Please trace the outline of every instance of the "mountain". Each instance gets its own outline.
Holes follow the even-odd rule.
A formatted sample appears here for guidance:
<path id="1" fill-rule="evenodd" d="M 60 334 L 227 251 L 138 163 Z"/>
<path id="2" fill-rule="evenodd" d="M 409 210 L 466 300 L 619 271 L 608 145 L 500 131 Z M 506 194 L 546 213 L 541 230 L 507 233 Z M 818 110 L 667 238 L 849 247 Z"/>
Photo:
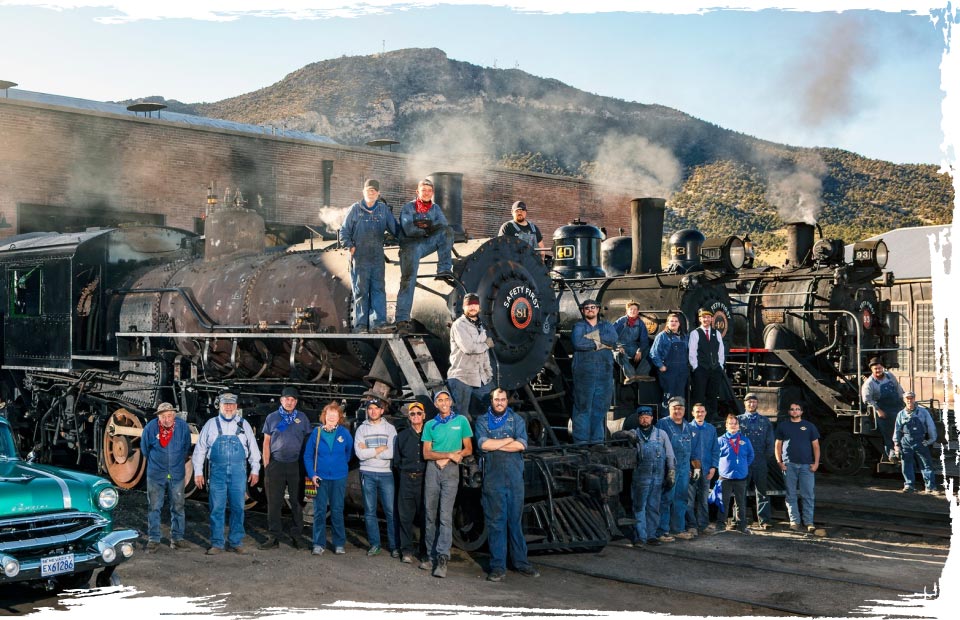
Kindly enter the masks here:
<path id="1" fill-rule="evenodd" d="M 954 195 L 950 178 L 932 165 L 898 165 L 835 149 L 790 147 L 731 131 L 665 106 L 635 103 L 584 92 L 552 79 L 537 77 L 516 69 L 485 68 L 448 58 L 440 49 L 407 49 L 369 56 L 345 57 L 309 64 L 266 88 L 213 103 L 185 104 L 175 100 L 163 101 L 178 111 L 237 121 L 321 133 L 347 145 L 361 145 L 377 137 L 399 140 L 397 150 L 415 154 L 428 148 L 432 156 L 473 168 L 480 164 L 586 178 L 599 182 L 626 185 L 641 193 L 669 197 L 668 227 L 695 226 L 708 235 L 749 232 L 762 244 L 777 246 L 783 221 L 816 220 L 846 239 L 862 238 L 894 227 L 949 223 Z"/>

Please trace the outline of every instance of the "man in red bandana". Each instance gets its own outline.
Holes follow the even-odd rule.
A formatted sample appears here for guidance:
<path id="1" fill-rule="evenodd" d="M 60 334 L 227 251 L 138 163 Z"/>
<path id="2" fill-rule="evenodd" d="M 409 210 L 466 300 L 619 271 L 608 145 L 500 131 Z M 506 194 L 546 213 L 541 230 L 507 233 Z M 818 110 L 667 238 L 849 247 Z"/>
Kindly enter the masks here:
<path id="1" fill-rule="evenodd" d="M 185 421 L 179 418 L 173 405 L 165 402 L 158 405 L 157 418 L 150 421 L 142 431 L 140 444 L 142 454 L 147 463 L 148 533 L 147 552 L 154 552 L 158 549 L 161 538 L 161 511 L 168 495 L 170 499 L 170 547 L 175 550 L 189 548 L 183 539 L 185 527 L 184 494 L 186 460 L 191 451 L 191 433 Z"/>
<path id="2" fill-rule="evenodd" d="M 719 460 L 718 471 L 720 483 L 722 487 L 722 504 L 717 516 L 718 529 L 722 529 L 725 525 L 727 514 L 732 513 L 731 501 L 737 504 L 736 521 L 737 532 L 748 535 L 746 512 L 746 484 L 751 465 L 754 459 L 754 451 L 750 440 L 740 433 L 739 418 L 734 414 L 729 414 L 726 419 L 726 433 L 717 439 L 719 450 Z"/>
<path id="3" fill-rule="evenodd" d="M 451 252 L 454 238 L 453 233 L 440 206 L 433 201 L 434 193 L 433 182 L 428 178 L 419 182 L 417 189 L 417 197 L 402 207 L 400 217 L 401 232 L 399 257 L 401 266 L 401 280 L 397 298 L 395 318 L 398 329 L 408 331 L 412 328 L 410 317 L 420 260 L 433 252 L 437 252 L 437 277 L 449 281 L 453 280 Z"/>

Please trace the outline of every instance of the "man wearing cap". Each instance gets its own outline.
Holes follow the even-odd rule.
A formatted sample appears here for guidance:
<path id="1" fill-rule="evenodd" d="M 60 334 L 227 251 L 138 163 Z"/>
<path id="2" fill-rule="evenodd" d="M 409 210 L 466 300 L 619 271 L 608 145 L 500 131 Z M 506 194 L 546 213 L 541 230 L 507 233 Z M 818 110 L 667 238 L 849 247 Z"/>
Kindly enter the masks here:
<path id="1" fill-rule="evenodd" d="M 263 425 L 263 457 L 268 515 L 268 538 L 257 547 L 264 550 L 278 547 L 283 532 L 281 517 L 285 492 L 289 494 L 293 523 L 290 533 L 291 543 L 294 548 L 308 548 L 308 544 L 302 537 L 303 524 L 302 509 L 302 487 L 303 477 L 300 464 L 305 442 L 313 429 L 307 416 L 296 409 L 299 393 L 295 387 L 285 387 L 282 392 L 278 410 L 268 415 Z"/>
<path id="2" fill-rule="evenodd" d="M 463 299 L 463 314 L 454 321 L 450 329 L 450 366 L 448 372 L 447 382 L 458 412 L 472 420 L 471 404 L 476 402 L 480 411 L 487 402 L 493 376 L 489 352 L 494 345 L 479 317 L 480 311 L 480 300 L 476 294 L 468 293 Z"/>
<path id="3" fill-rule="evenodd" d="M 650 343 L 649 333 L 646 324 L 639 316 L 640 310 L 639 303 L 630 300 L 625 307 L 626 314 L 618 319 L 613 325 L 618 335 L 617 351 L 614 356 L 623 371 L 625 385 L 638 381 L 654 381 L 653 377 L 649 375 L 651 368 L 649 359 Z"/>
<path id="4" fill-rule="evenodd" d="M 237 414 L 237 395 L 225 392 L 219 396 L 219 414 L 206 422 L 199 436 L 192 458 L 195 475 L 194 480 L 198 489 L 204 489 L 205 479 L 203 475 L 205 461 L 209 458 L 209 478 L 208 498 L 210 509 L 210 547 L 205 554 L 215 555 L 223 552 L 228 542 L 231 550 L 237 553 L 245 553 L 242 542 L 245 535 L 244 518 L 246 487 L 256 485 L 259 479 L 261 455 L 253 430 L 249 423 Z M 230 509 L 229 536 L 225 541 L 225 511 Z"/>
<path id="5" fill-rule="evenodd" d="M 385 263 L 383 251 L 383 237 L 386 232 L 399 239 L 398 224 L 388 205 L 380 198 L 379 183 L 376 179 L 367 179 L 362 189 L 363 198 L 352 205 L 340 230 L 340 242 L 350 253 L 350 267 L 354 315 L 354 331 L 360 333 L 381 329 L 386 321 Z"/>
<path id="6" fill-rule="evenodd" d="M 896 458 L 893 448 L 893 434 L 897 413 L 902 409 L 903 395 L 903 390 L 894 376 L 884 368 L 884 364 L 880 358 L 874 357 L 869 362 L 871 373 L 864 381 L 861 388 L 861 399 L 867 406 L 872 406 L 876 414 L 877 429 L 883 439 L 885 454 L 891 461 Z"/>
<path id="7" fill-rule="evenodd" d="M 672 487 L 676 481 L 676 461 L 671 442 L 665 432 L 653 425 L 653 408 L 643 405 L 637 408 L 639 428 L 615 433 L 614 438 L 627 437 L 636 448 L 638 459 L 632 478 L 631 496 L 635 520 L 635 530 L 634 545 L 660 545 L 661 543 L 656 534 L 660 520 L 661 497 L 667 487 Z"/>
<path id="8" fill-rule="evenodd" d="M 527 218 L 527 207 L 523 201 L 515 201 L 512 206 L 513 219 L 503 223 L 499 229 L 498 236 L 510 236 L 515 237 L 535 248 L 544 249 L 543 236 L 539 229 L 531 222 Z"/>
<path id="9" fill-rule="evenodd" d="M 671 443 L 676 461 L 676 483 L 670 488 L 664 487 L 661 498 L 660 519 L 657 535 L 661 542 L 673 542 L 675 538 L 687 540 L 694 538 L 692 533 L 686 531 L 686 516 L 693 449 L 694 429 L 691 424 L 684 419 L 685 411 L 684 398 L 674 397 L 669 400 L 669 416 L 659 420 L 655 426 L 665 432 Z"/>
<path id="10" fill-rule="evenodd" d="M 754 458 L 750 466 L 746 482 L 747 492 L 754 487 L 757 510 L 757 521 L 760 528 L 766 530 L 772 528 L 771 517 L 771 508 L 768 491 L 769 462 L 774 456 L 774 446 L 775 440 L 773 427 L 769 419 L 759 413 L 758 408 L 759 403 L 757 395 L 751 392 L 744 397 L 744 406 L 745 412 L 738 417 L 741 434 L 749 440 L 754 452 Z"/>
<path id="11" fill-rule="evenodd" d="M 936 442 L 938 437 L 936 427 L 928 409 L 917 404 L 914 391 L 909 391 L 904 394 L 905 407 L 897 413 L 893 438 L 894 451 L 901 459 L 902 472 L 905 484 L 902 492 L 912 492 L 915 480 L 915 461 L 919 460 L 926 493 L 937 494 L 936 480 L 929 446 Z"/>
<path id="12" fill-rule="evenodd" d="M 389 549 L 392 557 L 401 557 L 395 539 L 394 502 L 395 494 L 394 478 L 391 467 L 397 433 L 394 425 L 383 419 L 384 411 L 387 403 L 377 398 L 371 398 L 366 405 L 366 420 L 357 428 L 354 443 L 354 450 L 360 462 L 360 473 L 364 504 L 365 525 L 370 546 L 366 555 L 373 557 L 381 552 L 379 522 L 377 516 L 377 502 L 378 496 L 386 518 Z"/>
<path id="13" fill-rule="evenodd" d="M 525 421 L 509 407 L 507 393 L 501 388 L 495 388 L 491 394 L 492 403 L 485 414 L 478 417 L 476 423 L 477 445 L 483 454 L 483 473 L 482 506 L 488 533 L 488 545 L 491 555 L 487 581 L 502 582 L 506 573 L 506 563 L 508 550 L 515 568 L 522 574 L 533 577 L 539 577 L 539 571 L 528 561 L 526 541 L 523 534 L 522 521 L 524 498 L 524 465 L 522 452 L 527 449 L 528 442 Z"/>
<path id="14" fill-rule="evenodd" d="M 165 500 L 169 495 L 170 505 L 170 547 L 175 550 L 189 548 L 184 541 L 185 522 L 184 499 L 185 465 L 191 451 L 191 434 L 186 422 L 177 416 L 175 408 L 172 404 L 165 402 L 158 406 L 156 418 L 147 423 L 141 434 L 141 452 L 147 464 L 148 533 L 147 552 L 157 551 L 161 536 L 161 513 Z"/>
<path id="15" fill-rule="evenodd" d="M 440 389 L 434 395 L 434 404 L 438 411 L 438 415 L 425 424 L 421 438 L 423 442 L 423 456 L 427 463 L 424 489 L 425 511 L 425 537 L 428 556 L 419 566 L 423 570 L 433 569 L 433 576 L 440 578 L 445 578 L 452 543 L 453 521 L 453 510 L 460 479 L 459 465 L 463 458 L 472 454 L 472 430 L 467 419 L 451 410 L 452 399 L 448 390 Z"/>
<path id="16" fill-rule="evenodd" d="M 617 345 L 617 332 L 611 323 L 598 318 L 599 308 L 595 299 L 587 299 L 582 302 L 580 308 L 583 318 L 573 325 L 571 336 L 574 351 L 573 358 L 573 376 L 574 398 L 572 418 L 574 443 L 595 443 L 604 441 L 606 415 L 611 403 L 613 391 L 613 355 L 611 349 Z"/>
<path id="17" fill-rule="evenodd" d="M 725 359 L 724 346 L 721 335 L 713 326 L 713 312 L 702 307 L 697 314 L 701 325 L 690 333 L 688 347 L 688 359 L 692 372 L 692 392 L 691 397 L 694 402 L 702 402 L 706 407 L 709 421 L 716 421 L 718 417 L 718 403 L 721 387 L 721 382 L 726 380 L 723 374 Z"/>
<path id="18" fill-rule="evenodd" d="M 420 260 L 433 252 L 437 253 L 437 276 L 448 281 L 453 281 L 451 254 L 454 236 L 440 205 L 433 202 L 434 192 L 433 182 L 428 178 L 420 181 L 417 187 L 417 197 L 402 207 L 400 217 L 401 234 L 400 245 L 401 280 L 397 300 L 395 318 L 399 328 L 407 330 L 411 328 L 410 317 Z"/>
<path id="19" fill-rule="evenodd" d="M 719 448 L 717 442 L 717 430 L 713 425 L 705 422 L 706 410 L 702 403 L 695 403 L 692 410 L 694 420 L 691 424 L 693 435 L 691 462 L 691 472 L 688 497 L 688 503 L 685 521 L 687 532 L 693 535 L 712 532 L 715 528 L 710 524 L 708 501 L 710 485 L 716 474 L 719 463 Z"/>
<path id="20" fill-rule="evenodd" d="M 810 422 L 802 419 L 803 407 L 798 401 L 789 404 L 789 419 L 778 422 L 775 434 L 775 457 L 786 478 L 786 501 L 791 530 L 800 531 L 804 525 L 809 533 L 815 533 L 814 518 L 815 473 L 819 466 L 820 459 L 819 430 Z"/>
<path id="21" fill-rule="evenodd" d="M 413 532 L 415 523 L 423 524 L 423 493 L 426 462 L 423 457 L 423 447 L 421 439 L 425 420 L 425 407 L 420 402 L 414 401 L 407 406 L 408 425 L 397 433 L 392 466 L 399 472 L 399 486 L 397 496 L 397 518 L 400 541 L 401 561 L 408 564 L 413 563 L 414 557 L 422 558 L 426 552 L 425 539 L 422 526 L 418 550 L 414 549 Z"/>

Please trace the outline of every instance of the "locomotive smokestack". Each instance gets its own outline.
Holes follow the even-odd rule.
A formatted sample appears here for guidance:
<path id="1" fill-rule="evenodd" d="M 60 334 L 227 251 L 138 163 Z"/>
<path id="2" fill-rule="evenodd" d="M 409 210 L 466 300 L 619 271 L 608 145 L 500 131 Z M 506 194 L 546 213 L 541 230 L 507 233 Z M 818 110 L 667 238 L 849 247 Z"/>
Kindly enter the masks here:
<path id="1" fill-rule="evenodd" d="M 462 189 L 462 173 L 442 172 L 435 172 L 427 176 L 434 184 L 434 199 L 441 207 L 454 234 L 455 243 L 467 240 L 463 226 Z"/>
<path id="2" fill-rule="evenodd" d="M 795 222 L 787 224 L 787 258 L 785 264 L 785 268 L 798 268 L 812 263 L 812 251 L 814 243 L 814 226 L 804 222 Z"/>
<path id="3" fill-rule="evenodd" d="M 660 198 L 642 198 L 632 200 L 630 204 L 631 214 L 632 256 L 631 274 L 656 273 L 661 271 L 661 252 L 663 228 L 665 209 L 665 200 Z"/>

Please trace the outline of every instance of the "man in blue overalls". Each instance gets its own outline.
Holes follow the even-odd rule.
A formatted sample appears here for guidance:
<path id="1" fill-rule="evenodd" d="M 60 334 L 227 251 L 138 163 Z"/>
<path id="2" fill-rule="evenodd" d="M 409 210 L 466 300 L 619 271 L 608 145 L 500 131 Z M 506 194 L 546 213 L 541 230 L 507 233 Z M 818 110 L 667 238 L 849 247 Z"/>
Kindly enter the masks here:
<path id="1" fill-rule="evenodd" d="M 208 494 L 210 510 L 210 547 L 206 555 L 215 555 L 224 551 L 226 541 L 231 551 L 245 553 L 242 542 L 245 535 L 244 516 L 246 485 L 255 486 L 259 479 L 261 453 L 256 443 L 254 432 L 249 423 L 237 415 L 237 396 L 231 393 L 220 394 L 219 415 L 207 421 L 202 429 L 192 457 L 195 474 L 195 483 L 198 489 L 203 489 L 205 480 L 203 475 L 204 463 L 209 457 L 210 476 Z M 230 529 L 228 541 L 224 535 L 225 510 L 230 509 Z"/>
<path id="2" fill-rule="evenodd" d="M 872 373 L 864 382 L 861 388 L 861 398 L 864 403 L 873 407 L 876 414 L 877 429 L 883 439 L 885 456 L 892 461 L 896 458 L 893 449 L 893 433 L 897 413 L 902 408 L 903 396 L 903 390 L 893 375 L 885 370 L 883 363 L 880 359 L 875 357 L 868 362 Z"/>
<path id="3" fill-rule="evenodd" d="M 453 232 L 440 206 L 433 201 L 434 193 L 433 181 L 424 178 L 418 185 L 416 198 L 401 207 L 400 224 L 402 231 L 399 256 L 401 269 L 401 279 L 397 298 L 395 319 L 398 328 L 405 331 L 411 328 L 410 317 L 420 261 L 422 257 L 437 252 L 437 276 L 448 281 L 453 281 L 451 252 L 454 238 Z"/>
<path id="4" fill-rule="evenodd" d="M 687 387 L 689 380 L 688 341 L 680 332 L 681 326 L 679 313 L 671 313 L 667 315 L 664 330 L 658 333 L 649 352 L 650 361 L 658 370 L 658 379 L 663 395 L 663 409 L 667 409 L 667 401 L 674 396 L 685 397 Z"/>
<path id="5" fill-rule="evenodd" d="M 528 562 L 527 547 L 521 523 L 524 500 L 524 463 L 522 453 L 527 448 L 528 440 L 524 419 L 508 407 L 507 393 L 502 388 L 495 388 L 491 394 L 492 404 L 484 415 L 478 416 L 476 423 L 477 444 L 482 452 L 483 474 L 482 506 L 488 532 L 488 544 L 491 556 L 487 581 L 498 582 L 505 578 L 508 549 L 515 568 L 523 575 L 538 577 L 540 572 Z"/>
<path id="6" fill-rule="evenodd" d="M 658 539 L 662 542 L 673 542 L 675 538 L 687 540 L 694 538 L 693 534 L 686 531 L 685 522 L 689 492 L 688 488 L 691 470 L 690 465 L 693 446 L 694 430 L 690 423 L 684 420 L 685 402 L 681 397 L 672 397 L 669 402 L 669 417 L 657 421 L 657 427 L 665 432 L 671 442 L 676 462 L 676 481 L 671 489 L 664 488 L 661 498 L 660 523 L 657 532 Z"/>
<path id="7" fill-rule="evenodd" d="M 632 477 L 631 491 L 634 516 L 636 521 L 633 545 L 660 545 L 661 541 L 656 536 L 660 518 L 661 497 L 666 488 L 672 488 L 675 482 L 675 458 L 672 445 L 666 433 L 653 425 L 653 409 L 648 406 L 639 406 L 636 411 L 638 415 L 639 428 L 615 433 L 614 438 L 626 437 L 637 449 L 638 461 Z"/>
<path id="8" fill-rule="evenodd" d="M 606 414 L 610 406 L 613 393 L 613 355 L 611 350 L 617 343 L 617 333 L 612 324 L 598 318 L 599 307 L 595 299 L 587 299 L 580 304 L 583 318 L 573 325 L 571 336 L 574 351 L 573 358 L 573 376 L 574 398 L 572 417 L 572 434 L 574 443 L 598 443 L 604 440 Z"/>
<path id="9" fill-rule="evenodd" d="M 367 179 L 362 190 L 364 198 L 352 205 L 340 231 L 341 245 L 350 251 L 350 270 L 354 309 L 354 332 L 365 333 L 371 330 L 382 331 L 386 322 L 385 261 L 383 251 L 384 232 L 389 232 L 394 238 L 399 238 L 398 224 L 388 205 L 380 199 L 379 182 L 374 179 Z"/>
<path id="10" fill-rule="evenodd" d="M 904 394 L 905 407 L 897 415 L 893 437 L 894 450 L 902 458 L 902 471 L 905 483 L 902 492 L 912 492 L 915 479 L 915 460 L 919 458 L 926 494 L 938 494 L 932 458 L 929 447 L 937 441 L 937 430 L 929 410 L 916 404 L 914 391 L 909 391 Z"/>
<path id="11" fill-rule="evenodd" d="M 739 416 L 740 433 L 751 442 L 754 453 L 754 459 L 750 465 L 746 483 L 747 493 L 752 486 L 755 490 L 758 524 L 761 529 L 767 530 L 772 527 L 770 501 L 768 495 L 769 460 L 773 457 L 775 441 L 773 427 L 770 420 L 758 412 L 759 402 L 757 395 L 751 392 L 744 397 L 745 412 Z"/>

